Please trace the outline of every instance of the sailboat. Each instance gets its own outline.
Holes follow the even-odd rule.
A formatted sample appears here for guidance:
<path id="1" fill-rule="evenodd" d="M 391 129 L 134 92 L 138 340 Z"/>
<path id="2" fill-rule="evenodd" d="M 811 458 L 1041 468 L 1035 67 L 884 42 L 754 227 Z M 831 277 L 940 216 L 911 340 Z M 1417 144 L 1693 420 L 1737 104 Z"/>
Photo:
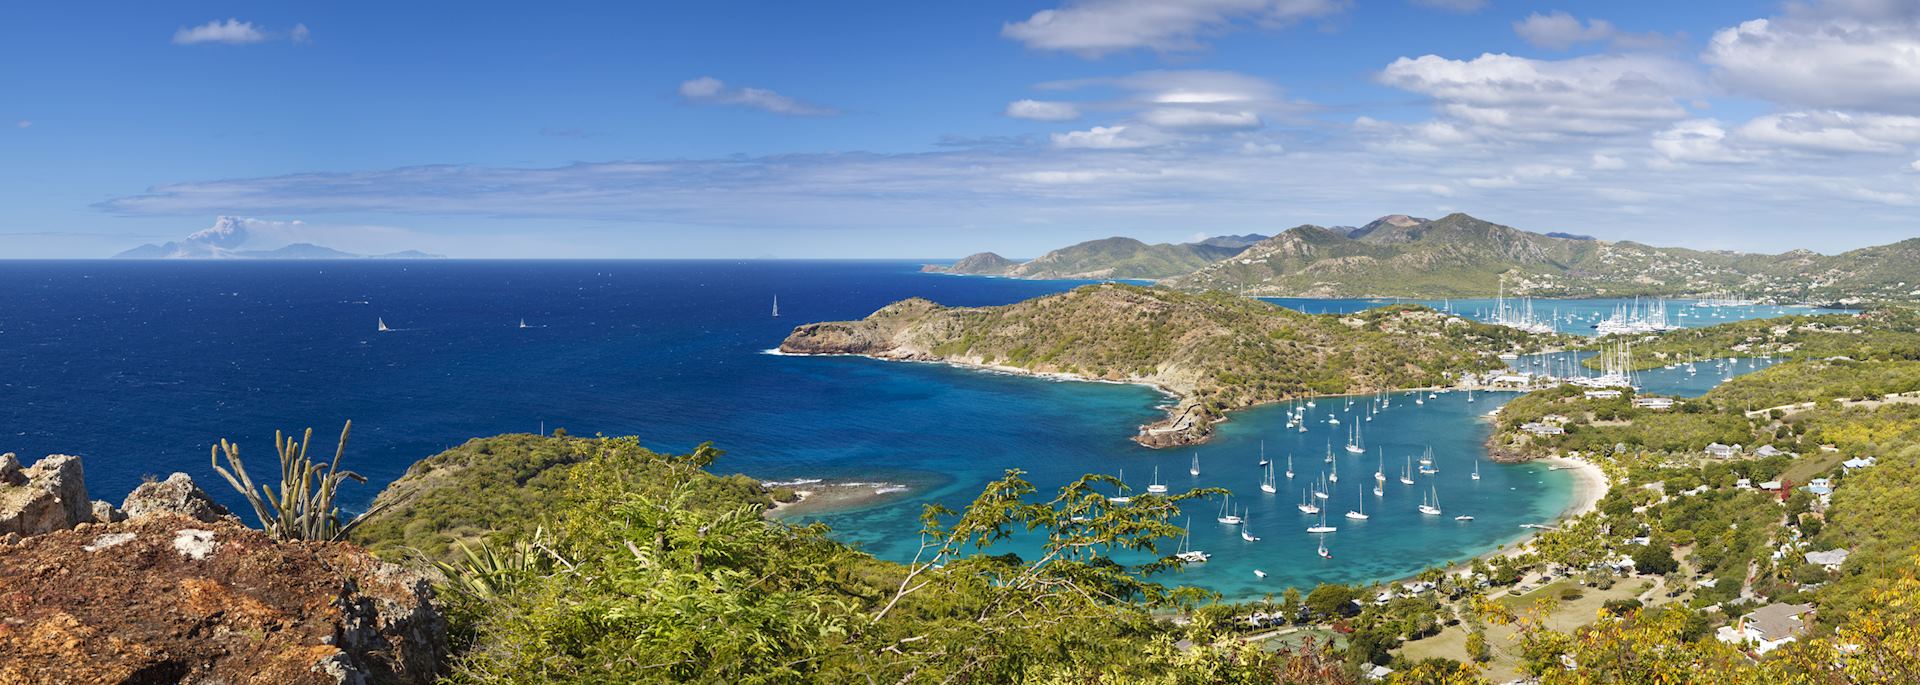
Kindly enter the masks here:
<path id="1" fill-rule="evenodd" d="M 781 315 L 779 313 L 778 298 L 776 294 L 773 298 L 772 309 L 771 317 L 777 318 Z"/>
<path id="2" fill-rule="evenodd" d="M 1379 462 L 1373 479 L 1380 483 L 1384 483 L 1386 479 L 1384 475 L 1384 454 L 1382 448 L 1377 448 L 1377 453 L 1379 457 Z"/>
<path id="3" fill-rule="evenodd" d="M 1324 473 L 1320 479 L 1317 479 L 1313 488 L 1313 495 L 1319 499 L 1328 499 L 1331 497 L 1325 492 L 1324 479 Z"/>
<path id="4" fill-rule="evenodd" d="M 1381 484 L 1377 483 L 1372 489 L 1374 496 L 1383 496 L 1384 494 Z"/>
<path id="5" fill-rule="evenodd" d="M 388 332 L 392 330 L 384 323 L 383 318 L 377 318 L 377 332 Z"/>
<path id="6" fill-rule="evenodd" d="M 1331 465 L 1331 472 L 1328 479 L 1330 483 L 1338 483 L 1337 466 L 1337 462 Z"/>
<path id="7" fill-rule="evenodd" d="M 1437 468 L 1433 466 L 1434 460 L 1430 446 L 1419 461 L 1421 465 L 1418 470 L 1422 475 L 1433 475 L 1437 473 Z"/>
<path id="8" fill-rule="evenodd" d="M 1250 525 L 1247 520 L 1251 516 L 1243 516 L 1241 526 L 1240 537 L 1247 542 L 1255 542 L 1261 539 L 1250 532 Z"/>
<path id="9" fill-rule="evenodd" d="M 1167 486 L 1160 482 L 1158 475 L 1158 467 L 1156 466 L 1154 470 L 1154 476 L 1153 481 L 1148 488 L 1148 492 L 1154 494 L 1165 494 L 1168 490 Z"/>
<path id="10" fill-rule="evenodd" d="M 1476 401 L 1473 394 L 1473 391 L 1469 388 L 1468 393 L 1467 402 L 1471 403 Z"/>
<path id="11" fill-rule="evenodd" d="M 1211 558 L 1207 552 L 1190 549 L 1190 533 L 1191 521 L 1190 516 L 1187 520 L 1187 531 L 1183 536 L 1180 547 L 1175 556 L 1181 563 L 1204 563 Z"/>
<path id="12" fill-rule="evenodd" d="M 1411 457 L 1409 454 L 1407 466 L 1399 480 L 1403 485 L 1411 485 L 1415 483 L 1411 478 L 1412 471 L 1411 462 Z"/>
<path id="13" fill-rule="evenodd" d="M 1266 493 L 1276 493 L 1277 491 L 1271 464 L 1268 464 L 1263 475 L 1262 481 L 1259 488 Z"/>
<path id="14" fill-rule="evenodd" d="M 1423 502 L 1418 508 L 1421 514 L 1437 516 L 1442 514 L 1442 510 L 1438 507 L 1437 494 L 1437 490 L 1431 492 L 1431 498 L 1423 497 Z"/>
<path id="15" fill-rule="evenodd" d="M 1131 500 L 1130 496 L 1122 494 L 1117 494 L 1106 498 L 1109 503 L 1118 504 L 1128 504 Z M 1121 483 L 1119 492 L 1124 493 L 1125 489 L 1124 480 L 1124 468 L 1119 471 L 1119 479 Z"/>
<path id="16" fill-rule="evenodd" d="M 1260 441 L 1258 466 L 1265 467 L 1270 464 L 1270 460 L 1264 455 L 1264 441 Z"/>
<path id="17" fill-rule="evenodd" d="M 1328 525 L 1324 511 L 1323 510 L 1320 524 L 1307 528 L 1307 532 L 1311 534 L 1322 534 L 1336 532 L 1338 528 Z"/>
<path id="18" fill-rule="evenodd" d="M 1479 469 L 1478 463 L 1476 460 L 1475 464 L 1474 471 L 1471 475 L 1471 480 L 1481 480 L 1481 475 Z"/>
<path id="19" fill-rule="evenodd" d="M 1224 498 L 1221 513 L 1217 518 L 1218 523 L 1233 525 L 1241 523 L 1243 519 L 1238 515 L 1232 513 L 1230 504 L 1231 496 L 1230 494 Z"/>
<path id="20" fill-rule="evenodd" d="M 1287 467 L 1284 475 L 1290 480 L 1294 477 L 1295 473 L 1293 469 L 1291 454 L 1289 454 L 1287 460 Z"/>
<path id="21" fill-rule="evenodd" d="M 525 321 L 523 317 L 519 322 L 518 328 L 522 329 L 526 329 L 531 328 Z"/>
<path id="22" fill-rule="evenodd" d="M 1355 454 L 1364 454 L 1363 441 L 1363 437 L 1361 433 L 1361 427 L 1355 424 L 1352 438 L 1346 447 L 1347 452 Z"/>
<path id="23" fill-rule="evenodd" d="M 1358 510 L 1351 510 L 1344 515 L 1349 519 L 1360 520 L 1366 520 L 1371 517 L 1364 513 L 1364 496 L 1358 499 L 1360 503 Z"/>
<path id="24" fill-rule="evenodd" d="M 1320 509 L 1314 501 L 1309 495 L 1307 491 L 1303 490 L 1303 498 L 1302 503 L 1298 505 L 1298 509 L 1304 513 L 1309 514 L 1315 514 L 1319 513 Z"/>
<path id="25" fill-rule="evenodd" d="M 1320 557 L 1326 559 L 1331 559 L 1332 555 L 1324 543 L 1324 539 L 1320 541 L 1317 552 Z"/>
<path id="26" fill-rule="evenodd" d="M 1192 463 L 1190 470 L 1190 475 L 1195 476 L 1200 475 L 1200 460 L 1196 451 L 1193 456 Z"/>

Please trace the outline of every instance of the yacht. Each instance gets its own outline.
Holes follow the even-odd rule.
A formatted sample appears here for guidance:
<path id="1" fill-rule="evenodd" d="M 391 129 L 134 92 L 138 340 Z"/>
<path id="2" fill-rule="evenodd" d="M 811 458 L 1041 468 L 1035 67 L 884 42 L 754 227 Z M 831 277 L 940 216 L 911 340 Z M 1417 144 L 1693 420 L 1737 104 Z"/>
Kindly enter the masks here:
<path id="1" fill-rule="evenodd" d="M 772 309 L 772 317 L 777 319 L 780 315 L 779 313 L 778 298 L 776 294 L 773 298 Z"/>
<path id="2" fill-rule="evenodd" d="M 1196 451 L 1193 456 L 1192 463 L 1190 470 L 1190 475 L 1195 476 L 1200 475 L 1200 460 Z"/>
<path id="3" fill-rule="evenodd" d="M 1466 522 L 1473 521 L 1474 517 L 1470 515 L 1460 515 L 1455 517 L 1456 521 Z"/>
<path id="4" fill-rule="evenodd" d="M 1158 467 L 1156 466 L 1154 470 L 1154 476 L 1153 481 L 1149 486 L 1147 492 L 1154 494 L 1164 494 L 1168 492 L 1168 487 L 1164 484 L 1160 482 L 1158 475 Z"/>
<path id="5" fill-rule="evenodd" d="M 526 329 L 531 328 L 525 321 L 523 317 L 519 322 L 518 328 L 522 329 Z"/>
<path id="6" fill-rule="evenodd" d="M 1259 569 L 1254 569 L 1253 572 L 1256 577 L 1263 579 L 1267 577 L 1267 574 L 1263 571 Z"/>
<path id="7" fill-rule="evenodd" d="M 1331 466 L 1331 472 L 1329 476 L 1329 483 L 1338 483 L 1337 467 L 1337 463 L 1333 463 Z"/>
<path id="8" fill-rule="evenodd" d="M 1326 559 L 1331 559 L 1332 555 L 1325 545 L 1323 539 L 1319 544 L 1317 552 L 1320 557 Z"/>
<path id="9" fill-rule="evenodd" d="M 1344 515 L 1349 519 L 1360 520 L 1366 520 L 1371 517 L 1364 513 L 1364 497 L 1359 498 L 1359 508 L 1348 512 Z"/>
<path id="10" fill-rule="evenodd" d="M 1326 488 L 1324 484 L 1324 473 L 1321 479 L 1316 480 L 1312 494 L 1318 499 L 1328 499 L 1331 497 L 1325 492 Z"/>
<path id="11" fill-rule="evenodd" d="M 1384 454 L 1382 448 L 1376 448 L 1379 459 L 1377 469 L 1374 475 L 1374 480 L 1380 483 L 1384 483 L 1386 479 L 1384 475 Z"/>
<path id="12" fill-rule="evenodd" d="M 1357 424 L 1354 428 L 1353 436 L 1346 448 L 1347 452 L 1355 454 L 1364 454 L 1363 439 L 1360 428 Z"/>
<path id="13" fill-rule="evenodd" d="M 1481 479 L 1481 475 L 1479 469 L 1478 462 L 1476 461 L 1473 473 L 1471 475 L 1471 479 L 1476 481 Z"/>
<path id="14" fill-rule="evenodd" d="M 1250 532 L 1249 524 L 1246 520 L 1247 516 L 1243 516 L 1240 533 L 1240 537 L 1247 542 L 1255 542 L 1261 539 Z"/>
<path id="15" fill-rule="evenodd" d="M 1190 549 L 1190 531 L 1183 535 L 1181 545 L 1174 558 L 1183 563 L 1204 563 L 1211 558 L 1207 552 Z M 1190 530 L 1191 523 L 1190 517 L 1187 521 L 1187 526 Z"/>
<path id="16" fill-rule="evenodd" d="M 1260 485 L 1260 489 L 1265 492 L 1271 494 L 1277 492 L 1272 466 L 1268 464 L 1263 475 L 1262 481 Z"/>
<path id="17" fill-rule="evenodd" d="M 383 318 L 377 318 L 377 332 L 388 332 L 392 330 L 384 323 Z"/>
<path id="18" fill-rule="evenodd" d="M 1307 492 L 1303 490 L 1303 498 L 1302 503 L 1298 505 L 1298 509 L 1302 512 L 1310 515 L 1319 513 L 1320 509 Z"/>
<path id="19" fill-rule="evenodd" d="M 1307 528 L 1307 532 L 1311 534 L 1322 534 L 1336 532 L 1338 527 L 1329 526 L 1326 520 L 1324 511 L 1321 520 L 1318 525 Z"/>
<path id="20" fill-rule="evenodd" d="M 1295 477 L 1291 455 L 1289 453 L 1287 460 L 1287 467 L 1284 476 L 1290 480 Z"/>
<path id="21" fill-rule="evenodd" d="M 1116 504 L 1128 504 L 1131 500 L 1130 496 L 1123 495 L 1125 491 L 1124 478 L 1124 470 L 1122 469 L 1119 474 L 1119 479 L 1121 483 L 1119 491 L 1122 494 L 1117 494 L 1106 498 L 1109 503 Z"/>
<path id="22" fill-rule="evenodd" d="M 1229 493 L 1223 501 L 1223 506 L 1220 515 L 1216 518 L 1219 523 L 1230 525 L 1236 525 L 1241 523 L 1243 519 L 1238 515 L 1232 513 L 1230 505 L 1230 500 L 1231 496 Z"/>
<path id="23" fill-rule="evenodd" d="M 1423 502 L 1418 508 L 1421 514 L 1435 516 L 1441 515 L 1442 511 L 1438 506 L 1437 499 L 1437 491 L 1432 491 L 1430 499 L 1423 497 Z"/>
<path id="24" fill-rule="evenodd" d="M 1409 455 L 1407 466 L 1399 480 L 1403 485 L 1413 485 L 1414 481 L 1411 477 L 1412 472 L 1411 461 L 1411 456 Z"/>
<path id="25" fill-rule="evenodd" d="M 1264 441 L 1260 441 L 1258 466 L 1265 467 L 1270 464 L 1270 460 L 1264 455 Z"/>

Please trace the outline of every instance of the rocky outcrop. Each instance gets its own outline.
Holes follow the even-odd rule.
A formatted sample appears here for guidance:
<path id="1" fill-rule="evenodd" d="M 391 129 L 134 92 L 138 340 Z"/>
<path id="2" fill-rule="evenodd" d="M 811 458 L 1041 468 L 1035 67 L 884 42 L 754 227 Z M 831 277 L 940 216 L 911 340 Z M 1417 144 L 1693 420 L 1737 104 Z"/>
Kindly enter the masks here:
<path id="1" fill-rule="evenodd" d="M 166 511 L 152 511 L 123 523 L 95 524 L 34 536 L 0 548 L 0 683 L 393 683 L 433 683 L 447 651 L 446 625 L 431 603 L 428 582 L 346 543 L 278 542 L 261 533 L 223 520 L 206 521 Z"/>
<path id="2" fill-rule="evenodd" d="M 93 508 L 87 496 L 79 457 L 65 455 L 52 455 L 23 470 L 13 454 L 0 455 L 0 535 L 11 533 L 28 536 L 66 529 L 93 519 Z"/>
<path id="3" fill-rule="evenodd" d="M 195 485 L 188 474 L 176 472 L 163 481 L 146 482 L 139 486 L 127 496 L 120 508 L 126 518 L 135 519 L 163 513 L 174 514 L 205 522 L 225 520 L 235 523 L 241 523 L 239 519 Z"/>

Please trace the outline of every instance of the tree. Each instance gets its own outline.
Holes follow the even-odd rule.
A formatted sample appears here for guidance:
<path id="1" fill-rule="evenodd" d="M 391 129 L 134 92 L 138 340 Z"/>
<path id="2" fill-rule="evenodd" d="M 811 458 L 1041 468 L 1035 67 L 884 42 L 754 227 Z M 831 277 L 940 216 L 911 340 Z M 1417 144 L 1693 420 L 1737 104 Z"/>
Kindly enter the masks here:
<path id="1" fill-rule="evenodd" d="M 1477 662 L 1485 662 L 1491 659 L 1491 650 L 1484 632 L 1476 630 L 1470 633 L 1466 639 L 1465 648 L 1470 658 Z"/>
<path id="2" fill-rule="evenodd" d="M 1356 594 L 1354 589 L 1346 585 L 1322 583 L 1310 592 L 1305 601 L 1307 608 L 1316 616 L 1324 620 L 1344 616 L 1351 612 Z"/>
<path id="3" fill-rule="evenodd" d="M 1659 540 L 1655 540 L 1640 546 L 1632 553 L 1636 572 L 1647 575 L 1664 575 L 1676 571 L 1679 567 L 1677 560 L 1673 557 L 1671 548 Z"/>

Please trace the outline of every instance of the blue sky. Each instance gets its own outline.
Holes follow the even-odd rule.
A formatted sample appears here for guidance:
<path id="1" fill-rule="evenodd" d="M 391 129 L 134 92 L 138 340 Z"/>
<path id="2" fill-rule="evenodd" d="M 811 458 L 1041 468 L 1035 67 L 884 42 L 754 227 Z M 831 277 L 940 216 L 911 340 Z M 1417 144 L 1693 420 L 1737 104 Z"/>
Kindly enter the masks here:
<path id="1" fill-rule="evenodd" d="M 367 252 L 414 248 L 464 257 L 944 257 L 985 250 L 1026 257 L 1078 240 L 1125 234 L 1153 241 L 1363 222 L 1390 212 L 1435 216 L 1458 210 L 1521 228 L 1706 248 L 1836 251 L 1920 235 L 1920 4 L 1910 0 L 1820 0 L 1798 3 L 1561 3 L 1490 0 L 1098 0 L 937 3 L 503 3 L 473 2 L 11 2 L 0 16 L 0 257 L 97 257 L 204 229 L 222 214 L 247 218 L 258 248 L 302 241 Z"/>

